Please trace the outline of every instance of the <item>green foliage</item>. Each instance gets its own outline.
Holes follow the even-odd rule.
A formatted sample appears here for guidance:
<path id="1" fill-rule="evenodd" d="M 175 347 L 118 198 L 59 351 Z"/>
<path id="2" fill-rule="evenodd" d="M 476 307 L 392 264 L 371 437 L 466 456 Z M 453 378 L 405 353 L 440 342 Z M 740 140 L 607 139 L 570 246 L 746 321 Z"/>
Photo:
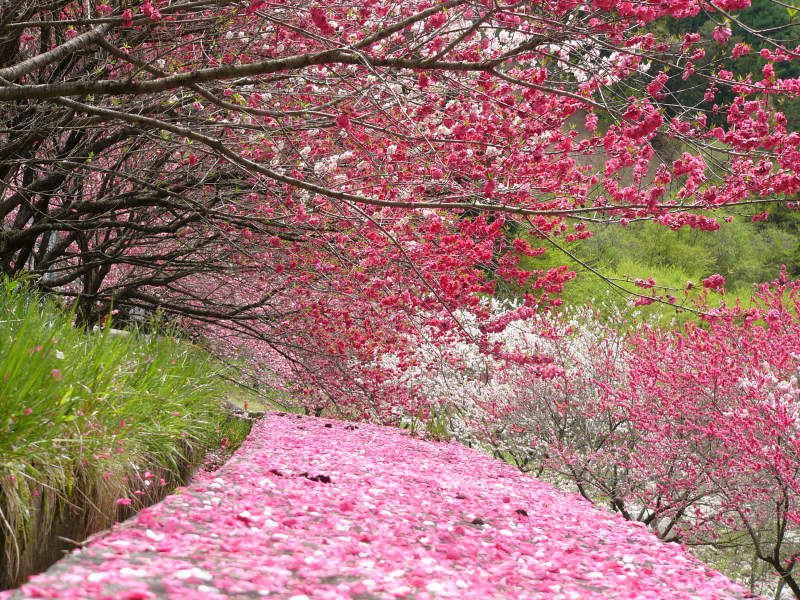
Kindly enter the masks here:
<path id="1" fill-rule="evenodd" d="M 451 415 L 447 407 L 441 407 L 436 410 L 430 411 L 420 407 L 416 414 L 411 413 L 405 417 L 401 427 L 410 431 L 413 436 L 421 435 L 426 439 L 432 441 L 448 441 L 453 438 L 450 428 L 450 421 Z"/>
<path id="2" fill-rule="evenodd" d="M 164 494 L 170 486 L 181 482 L 211 449 L 236 447 L 246 436 L 250 426 L 227 417 L 219 404 L 229 387 L 218 375 L 220 367 L 201 349 L 165 336 L 103 330 L 92 334 L 72 326 L 72 315 L 65 314 L 58 306 L 31 293 L 22 282 L 0 279 L 0 551 L 5 572 L 0 572 L 0 584 L 12 584 L 39 561 L 32 553 L 63 520 L 72 519 L 79 527 L 69 535 L 79 537 L 108 524 Z"/>
<path id="3" fill-rule="evenodd" d="M 238 408 L 251 413 L 256 413 L 270 411 L 275 411 L 288 412 L 298 414 L 306 414 L 306 412 L 300 404 L 294 401 L 289 394 L 280 390 L 268 389 L 261 389 L 257 390 L 235 386 L 226 394 L 226 398 Z"/>
<path id="4" fill-rule="evenodd" d="M 775 207 L 767 221 L 752 223 L 752 211 L 733 215 L 731 223 L 723 222 L 721 229 L 715 232 L 687 229 L 673 231 L 652 222 L 634 222 L 625 227 L 613 226 L 595 229 L 593 238 L 564 246 L 580 260 L 574 260 L 552 247 L 542 257 L 521 257 L 521 268 L 543 271 L 565 263 L 576 272 L 576 278 L 566 284 L 562 297 L 567 305 L 578 306 L 599 301 L 610 301 L 620 307 L 633 300 L 629 292 L 650 295 L 651 291 L 637 287 L 632 282 L 653 277 L 659 287 L 654 292 L 659 295 L 670 294 L 676 298 L 675 307 L 657 303 L 642 308 L 643 312 L 681 321 L 693 317 L 685 308 L 694 306 L 692 301 L 703 279 L 717 272 L 726 278 L 725 297 L 712 292 L 708 302 L 713 307 L 724 300 L 729 303 L 738 299 L 748 306 L 753 284 L 773 280 L 784 263 L 790 276 L 800 276 L 800 216 L 796 211 Z M 697 284 L 687 293 L 688 281 Z"/>
<path id="5" fill-rule="evenodd" d="M 452 437 L 449 427 L 449 416 L 445 410 L 440 410 L 430 414 L 425 424 L 425 439 L 433 441 L 449 441 Z"/>
<path id="6" fill-rule="evenodd" d="M 740 219 L 726 225 L 718 232 L 685 229 L 675 232 L 651 222 L 633 224 L 626 230 L 618 229 L 599 232 L 593 249 L 590 242 L 588 250 L 600 253 L 606 257 L 610 268 L 620 271 L 623 263 L 634 257 L 636 263 L 685 274 L 686 278 L 696 281 L 716 272 L 724 276 L 729 286 L 736 286 L 774 278 L 780 265 L 771 265 L 766 258 L 770 245 L 769 240 L 762 230 Z M 673 286 L 682 289 L 687 281 L 681 278 L 673 278 Z M 641 273 L 629 273 L 633 277 L 641 277 Z"/>

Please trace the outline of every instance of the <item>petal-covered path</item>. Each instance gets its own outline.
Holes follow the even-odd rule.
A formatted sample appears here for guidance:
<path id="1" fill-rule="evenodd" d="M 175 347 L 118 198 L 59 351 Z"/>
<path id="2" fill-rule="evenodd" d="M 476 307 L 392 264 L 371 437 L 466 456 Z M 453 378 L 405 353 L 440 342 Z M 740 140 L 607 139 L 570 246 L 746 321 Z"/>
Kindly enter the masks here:
<path id="1" fill-rule="evenodd" d="M 729 599 L 750 597 L 745 590 L 687 555 L 677 546 L 660 542 L 647 531 L 479 453 L 456 444 L 425 442 L 393 428 L 271 413 L 255 425 L 248 441 L 220 471 L 199 475 L 191 485 L 113 529 L 14 592 L 0 592 L 0 599 L 30 597 L 129 599 L 168 598 L 174 599 L 275 598 L 298 600 L 351 598 L 361 600 L 405 598 L 511 599 L 522 598 L 551 599 L 633 598 L 642 599 Z"/>

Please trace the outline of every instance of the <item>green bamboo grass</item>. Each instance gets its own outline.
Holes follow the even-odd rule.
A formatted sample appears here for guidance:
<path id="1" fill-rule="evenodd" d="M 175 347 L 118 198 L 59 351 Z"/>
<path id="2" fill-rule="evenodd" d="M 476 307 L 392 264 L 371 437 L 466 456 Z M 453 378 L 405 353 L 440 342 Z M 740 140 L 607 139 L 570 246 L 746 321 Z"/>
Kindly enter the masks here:
<path id="1" fill-rule="evenodd" d="M 0 280 L 0 589 L 20 584 L 27 575 L 48 565 L 78 541 L 153 502 L 188 477 L 210 450 L 223 451 L 237 446 L 249 432 L 249 423 L 230 417 L 221 404 L 231 386 L 218 376 L 221 368 L 205 351 L 175 338 L 169 331 L 158 336 L 138 333 L 115 335 L 108 328 L 93 334 L 72 326 L 72 316 L 54 304 L 32 293 L 21 280 Z"/>

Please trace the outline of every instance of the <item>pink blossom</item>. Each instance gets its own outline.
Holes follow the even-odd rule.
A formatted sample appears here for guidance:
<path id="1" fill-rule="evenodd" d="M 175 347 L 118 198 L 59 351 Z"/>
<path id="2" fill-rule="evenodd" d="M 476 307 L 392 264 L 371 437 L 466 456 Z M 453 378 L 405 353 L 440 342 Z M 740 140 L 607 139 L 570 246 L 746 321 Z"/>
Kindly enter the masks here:
<path id="1" fill-rule="evenodd" d="M 340 113 L 335 120 L 336 125 L 343 130 L 350 131 L 352 127 L 349 115 L 345 113 Z"/>
<path id="2" fill-rule="evenodd" d="M 485 184 L 483 190 L 484 194 L 486 198 L 493 198 L 496 187 L 496 183 L 493 179 L 489 179 Z"/>
<path id="3" fill-rule="evenodd" d="M 732 51 L 732 55 L 734 58 L 738 58 L 750 52 L 750 46 L 743 42 L 738 42 L 734 47 Z"/>
<path id="4" fill-rule="evenodd" d="M 335 33 L 334 29 L 329 23 L 326 12 L 324 9 L 317 7 L 312 7 L 309 11 L 313 23 L 324 35 L 331 35 Z"/>
<path id="5" fill-rule="evenodd" d="M 646 280 L 638 278 L 634 281 L 634 285 L 638 287 L 644 288 L 646 289 L 654 287 L 656 284 L 654 277 L 650 277 Z"/>
<path id="6" fill-rule="evenodd" d="M 428 88 L 429 86 L 429 79 L 428 75 L 424 72 L 420 72 L 419 76 L 418 77 L 418 84 L 420 88 L 420 89 L 424 90 Z"/>
<path id="7" fill-rule="evenodd" d="M 723 276 L 719 274 L 714 274 L 709 277 L 702 280 L 703 286 L 705 288 L 713 290 L 718 290 L 724 286 L 725 280 Z"/>
<path id="8" fill-rule="evenodd" d="M 725 44 L 730 37 L 732 33 L 730 28 L 725 26 L 720 25 L 712 31 L 712 36 L 714 40 L 721 44 Z"/>

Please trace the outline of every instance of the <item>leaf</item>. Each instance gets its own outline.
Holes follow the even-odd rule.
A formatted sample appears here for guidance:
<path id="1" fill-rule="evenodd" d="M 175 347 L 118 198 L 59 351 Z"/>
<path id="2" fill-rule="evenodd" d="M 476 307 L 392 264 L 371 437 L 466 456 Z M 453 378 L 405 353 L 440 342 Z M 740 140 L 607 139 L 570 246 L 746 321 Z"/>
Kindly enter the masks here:
<path id="1" fill-rule="evenodd" d="M 59 404 L 66 404 L 70 399 L 72 394 L 73 388 L 72 386 L 69 386 L 65 392 L 59 400 Z"/>

